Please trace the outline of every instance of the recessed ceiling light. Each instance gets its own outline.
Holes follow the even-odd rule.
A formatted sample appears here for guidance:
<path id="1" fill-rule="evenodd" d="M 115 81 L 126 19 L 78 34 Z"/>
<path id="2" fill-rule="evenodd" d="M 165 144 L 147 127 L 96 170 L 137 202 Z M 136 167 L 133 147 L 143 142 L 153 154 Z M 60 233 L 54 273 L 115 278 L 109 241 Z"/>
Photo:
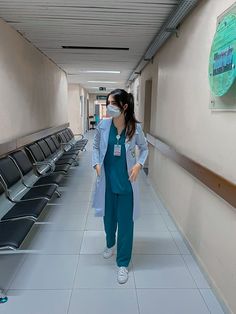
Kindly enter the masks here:
<path id="1" fill-rule="evenodd" d="M 98 89 L 101 87 L 92 86 L 91 88 L 90 86 L 86 88 L 91 89 Z M 111 90 L 116 89 L 116 87 L 106 87 L 106 90 Z"/>
<path id="2" fill-rule="evenodd" d="M 88 81 L 88 83 L 98 83 L 111 84 L 115 84 L 119 82 L 107 81 Z"/>
<path id="3" fill-rule="evenodd" d="M 118 74 L 122 72 L 118 71 L 104 70 L 82 70 L 78 72 L 83 73 L 101 73 L 114 74 Z"/>
<path id="4" fill-rule="evenodd" d="M 111 74 L 119 74 L 122 72 L 120 71 L 114 71 L 108 70 L 110 71 L 104 70 L 79 70 L 78 73 L 68 73 L 68 75 L 72 75 L 77 76 L 75 75 L 80 75 L 80 73 L 96 73 Z"/>

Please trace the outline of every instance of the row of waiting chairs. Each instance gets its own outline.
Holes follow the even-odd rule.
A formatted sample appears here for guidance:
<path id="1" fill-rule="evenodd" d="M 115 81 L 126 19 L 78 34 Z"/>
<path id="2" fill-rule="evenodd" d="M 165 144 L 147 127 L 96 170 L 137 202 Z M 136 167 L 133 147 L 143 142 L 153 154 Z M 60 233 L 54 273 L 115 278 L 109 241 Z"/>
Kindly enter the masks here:
<path id="1" fill-rule="evenodd" d="M 60 197 L 60 193 L 58 189 L 61 181 L 72 165 L 78 165 L 78 156 L 79 152 L 84 150 L 88 140 L 82 137 L 76 140 L 71 130 L 68 128 L 58 133 L 52 135 L 31 144 L 0 159 L 0 249 L 9 249 L 14 250 L 19 249 L 36 220 L 37 220 L 49 201 L 55 196 Z"/>

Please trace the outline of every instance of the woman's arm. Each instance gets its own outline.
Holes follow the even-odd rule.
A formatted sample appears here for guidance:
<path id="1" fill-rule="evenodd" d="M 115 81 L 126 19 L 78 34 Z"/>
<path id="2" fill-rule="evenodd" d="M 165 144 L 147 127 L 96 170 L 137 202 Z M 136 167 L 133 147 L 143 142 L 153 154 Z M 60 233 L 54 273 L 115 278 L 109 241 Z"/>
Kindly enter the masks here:
<path id="1" fill-rule="evenodd" d="M 137 161 L 141 166 L 144 166 L 144 164 L 148 155 L 148 146 L 147 141 L 144 135 L 142 128 L 140 124 L 137 124 L 137 128 L 138 134 L 136 134 L 136 144 L 138 147 L 140 152 L 139 153 L 139 157 Z"/>
<path id="2" fill-rule="evenodd" d="M 95 134 L 93 142 L 93 147 L 92 160 L 92 164 L 93 168 L 96 168 L 96 165 L 99 165 L 99 159 L 100 151 L 99 153 L 100 141 L 100 130 L 99 125 L 98 125 L 95 131 Z"/>
<path id="3" fill-rule="evenodd" d="M 139 157 L 136 163 L 133 167 L 130 172 L 129 179 L 131 181 L 136 181 L 137 178 L 140 170 L 144 165 L 146 159 L 148 155 L 148 145 L 145 137 L 140 124 L 137 124 L 137 131 L 139 131 L 135 134 L 136 138 L 135 144 L 138 146 L 139 150 Z"/>

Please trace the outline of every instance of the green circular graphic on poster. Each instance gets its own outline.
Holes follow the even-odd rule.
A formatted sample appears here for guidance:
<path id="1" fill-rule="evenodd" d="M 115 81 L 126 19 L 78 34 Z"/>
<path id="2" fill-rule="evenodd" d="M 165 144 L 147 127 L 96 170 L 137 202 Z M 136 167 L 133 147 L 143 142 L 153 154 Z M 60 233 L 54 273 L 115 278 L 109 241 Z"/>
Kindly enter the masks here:
<path id="1" fill-rule="evenodd" d="M 225 95 L 233 84 L 235 80 L 236 76 L 236 66 L 235 68 L 236 60 L 236 14 L 229 14 L 222 19 L 217 28 L 211 48 L 209 64 L 209 80 L 212 93 L 216 96 L 221 96 Z"/>

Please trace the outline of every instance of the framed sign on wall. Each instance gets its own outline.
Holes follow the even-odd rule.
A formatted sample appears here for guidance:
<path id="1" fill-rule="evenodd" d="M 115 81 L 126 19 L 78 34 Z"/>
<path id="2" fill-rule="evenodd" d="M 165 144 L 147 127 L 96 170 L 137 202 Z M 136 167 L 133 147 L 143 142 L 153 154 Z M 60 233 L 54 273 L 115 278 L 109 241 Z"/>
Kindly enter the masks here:
<path id="1" fill-rule="evenodd" d="M 236 111 L 236 4 L 235 4 L 217 18 L 217 26 L 214 38 L 212 43 L 209 61 L 209 81 L 211 93 L 210 105 L 209 106 L 211 110 Z"/>

